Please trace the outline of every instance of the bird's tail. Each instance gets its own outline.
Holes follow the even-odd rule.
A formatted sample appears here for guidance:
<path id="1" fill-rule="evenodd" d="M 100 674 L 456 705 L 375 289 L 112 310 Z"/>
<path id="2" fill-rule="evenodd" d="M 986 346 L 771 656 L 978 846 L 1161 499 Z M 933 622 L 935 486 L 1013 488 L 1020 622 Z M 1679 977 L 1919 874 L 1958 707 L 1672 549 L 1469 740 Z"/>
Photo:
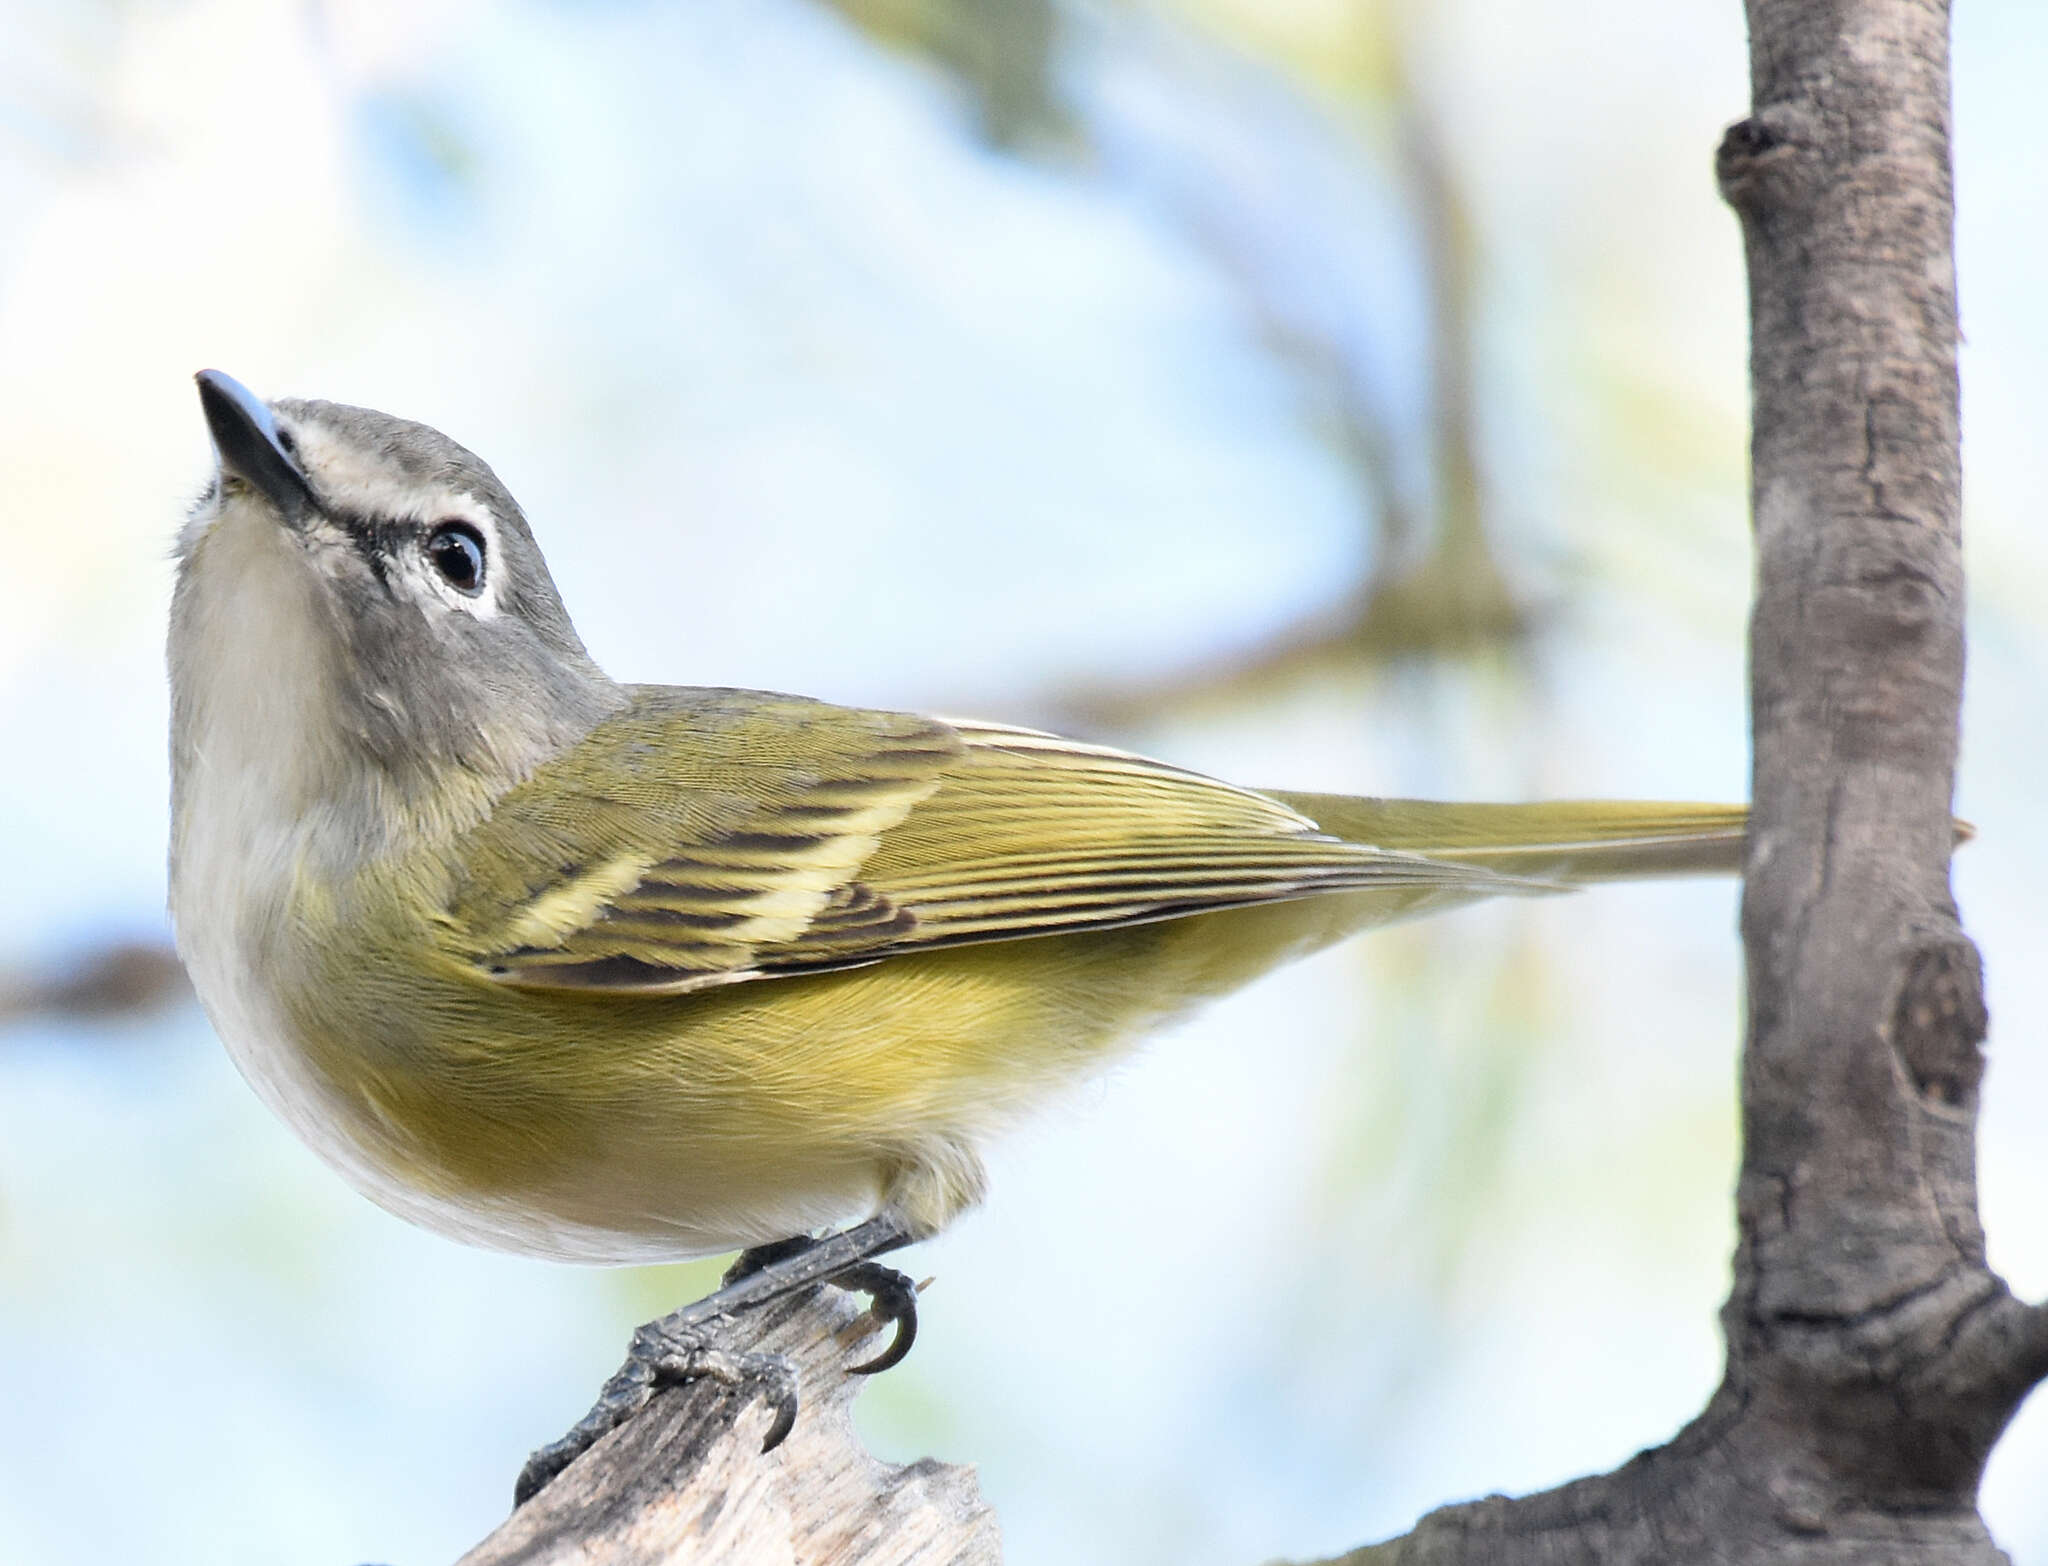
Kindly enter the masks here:
<path id="1" fill-rule="evenodd" d="M 1571 883 L 1740 872 L 1748 810 L 1740 805 L 1619 801 L 1558 801 L 1521 804 L 1454 804 L 1429 801 L 1267 791 L 1333 835 L 1382 848 L 1417 853 L 1435 859 L 1474 864 L 1515 876 Z"/>

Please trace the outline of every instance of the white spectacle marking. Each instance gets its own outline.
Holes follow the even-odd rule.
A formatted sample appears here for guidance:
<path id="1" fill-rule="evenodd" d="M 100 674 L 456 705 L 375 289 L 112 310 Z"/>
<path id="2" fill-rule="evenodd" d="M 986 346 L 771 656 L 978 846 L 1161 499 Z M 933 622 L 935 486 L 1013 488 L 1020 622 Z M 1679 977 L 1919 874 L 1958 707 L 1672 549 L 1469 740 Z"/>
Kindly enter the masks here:
<path id="1" fill-rule="evenodd" d="M 402 480 L 380 453 L 335 438 L 315 420 L 279 417 L 279 424 L 293 436 L 300 465 L 312 478 L 320 496 L 336 509 L 367 518 L 419 525 L 418 540 L 400 546 L 389 563 L 415 600 L 440 610 L 456 609 L 484 621 L 494 618 L 502 609 L 503 568 L 498 519 L 472 492 Z M 483 542 L 484 578 L 482 591 L 472 597 L 451 584 L 430 561 L 424 545 L 435 527 L 444 522 L 463 522 L 475 528 Z"/>

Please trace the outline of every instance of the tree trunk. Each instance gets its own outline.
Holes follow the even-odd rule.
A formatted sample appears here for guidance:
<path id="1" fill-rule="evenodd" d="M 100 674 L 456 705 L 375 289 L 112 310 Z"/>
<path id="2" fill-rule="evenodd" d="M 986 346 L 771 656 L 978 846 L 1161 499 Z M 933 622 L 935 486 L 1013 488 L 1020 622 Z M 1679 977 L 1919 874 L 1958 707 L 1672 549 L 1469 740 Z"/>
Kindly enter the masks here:
<path id="1" fill-rule="evenodd" d="M 1975 1508 L 1978 1480 L 1995 1439 L 2048 1365 L 2048 1312 L 2019 1304 L 1986 1266 L 1975 1192 L 1974 1137 L 1986 1020 L 1978 955 L 1960 928 L 1949 888 L 1950 806 L 1964 659 L 1947 23 L 1943 0 L 1750 0 L 1753 112 L 1723 139 L 1717 173 L 1743 224 L 1751 294 L 1752 502 L 1759 563 L 1751 639 L 1754 802 L 1742 920 L 1750 1003 L 1742 1075 L 1743 1153 L 1724 1380 L 1706 1409 L 1673 1440 L 1613 1472 L 1515 1501 L 1497 1497 L 1432 1513 L 1410 1535 L 1345 1557 L 1353 1563 L 1564 1562 L 1980 1563 L 2003 1560 Z"/>

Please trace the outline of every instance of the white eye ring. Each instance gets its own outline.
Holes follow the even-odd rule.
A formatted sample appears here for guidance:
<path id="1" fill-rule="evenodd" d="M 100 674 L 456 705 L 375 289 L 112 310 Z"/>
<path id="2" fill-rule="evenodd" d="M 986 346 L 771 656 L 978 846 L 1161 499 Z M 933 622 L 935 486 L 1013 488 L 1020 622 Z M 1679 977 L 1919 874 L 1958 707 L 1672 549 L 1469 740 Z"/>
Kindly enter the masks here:
<path id="1" fill-rule="evenodd" d="M 429 564 L 446 584 L 465 597 L 476 598 L 483 593 L 486 581 L 487 551 L 483 532 L 471 522 L 450 519 L 437 524 L 428 535 L 423 545 L 423 552 Z"/>

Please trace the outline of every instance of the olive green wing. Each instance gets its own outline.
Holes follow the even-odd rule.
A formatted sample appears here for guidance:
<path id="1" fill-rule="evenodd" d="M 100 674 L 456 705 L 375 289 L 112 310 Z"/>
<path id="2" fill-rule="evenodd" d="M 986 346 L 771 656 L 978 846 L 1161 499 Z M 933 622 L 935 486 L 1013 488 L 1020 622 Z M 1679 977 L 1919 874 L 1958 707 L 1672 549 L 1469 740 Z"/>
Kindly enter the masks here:
<path id="1" fill-rule="evenodd" d="M 874 894 L 912 916 L 912 926 L 880 940 L 847 938 L 822 924 L 790 947 L 762 954 L 768 971 L 798 970 L 975 942 L 1116 927 L 1225 908 L 1368 887 L 1462 886 L 1478 892 L 1550 890 L 1546 884 L 1340 840 L 1294 809 L 1269 796 L 1133 754 L 1012 727 L 954 721 L 964 750 L 946 764 L 940 786 L 883 837 L 859 878 Z"/>
<path id="2" fill-rule="evenodd" d="M 455 946 L 493 977 L 516 986 L 677 993 L 739 980 L 840 969 L 947 946 L 1117 926 L 1340 889 L 1458 885 L 1476 891 L 1536 890 L 1541 884 L 1338 840 L 1280 801 L 1134 755 L 1016 729 L 853 710 L 748 692 L 654 691 L 504 798 L 457 852 L 478 867 L 450 909 Z"/>
<path id="3" fill-rule="evenodd" d="M 505 983 L 547 988 L 682 990 L 749 977 L 761 951 L 779 949 L 820 925 L 883 935 L 900 914 L 859 889 L 858 872 L 885 833 L 938 787 L 943 768 L 963 747 L 948 725 L 914 715 L 858 711 L 761 692 L 645 687 L 632 690 L 633 704 L 501 798 L 488 816 L 453 846 L 457 871 L 440 931 L 446 948 Z"/>

